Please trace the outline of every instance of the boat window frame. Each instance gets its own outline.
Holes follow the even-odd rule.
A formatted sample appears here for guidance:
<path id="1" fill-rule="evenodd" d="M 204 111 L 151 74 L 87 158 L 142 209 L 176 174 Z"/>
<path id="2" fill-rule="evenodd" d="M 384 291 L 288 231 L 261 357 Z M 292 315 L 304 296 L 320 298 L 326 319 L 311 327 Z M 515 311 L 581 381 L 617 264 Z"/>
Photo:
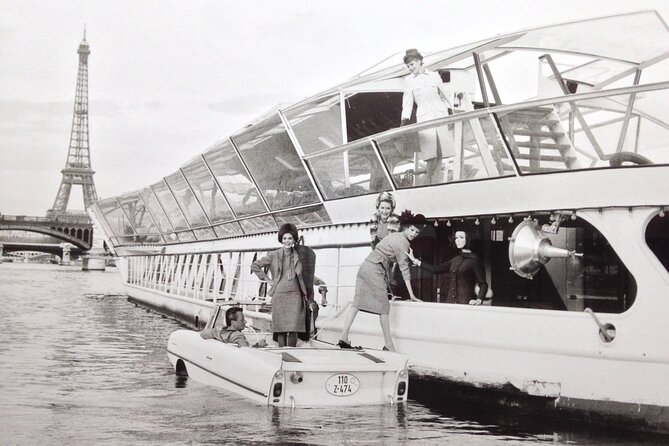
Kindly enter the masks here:
<path id="1" fill-rule="evenodd" d="M 292 129 L 279 109 L 275 111 L 264 115 L 258 119 L 253 124 L 234 134 L 228 138 L 233 145 L 238 155 L 245 165 L 249 173 L 269 211 L 273 212 L 287 210 L 292 206 L 282 207 L 276 198 L 272 199 L 274 207 L 269 205 L 270 203 L 265 195 L 269 190 L 265 190 L 251 172 L 259 166 L 249 166 L 236 139 L 242 139 L 241 144 L 247 144 L 262 135 L 267 133 L 270 129 L 283 127 L 283 132 L 275 132 L 275 134 L 285 133 L 299 162 L 302 167 L 315 196 L 316 200 L 308 204 L 314 204 L 323 202 L 318 190 L 315 186 L 310 172 L 305 165 L 302 152 L 295 140 L 294 134 L 292 134 Z M 248 154 L 255 154 L 257 149 L 257 144 L 253 144 L 250 148 L 252 151 Z M 276 120 L 276 126 L 267 128 L 258 133 L 258 129 L 262 129 L 269 124 L 274 125 Z M 249 134 L 257 133 L 253 139 L 249 139 Z M 296 207 L 307 203 L 300 202 Z M 263 140 L 268 139 L 266 135 Z M 272 136 L 273 132 L 268 134 Z"/>
<path id="2" fill-rule="evenodd" d="M 607 90 L 603 90 L 572 94 L 550 98 L 545 98 L 519 103 L 503 105 L 469 111 L 418 123 L 408 125 L 392 129 L 340 146 L 326 149 L 305 155 L 305 159 L 336 152 L 347 150 L 349 145 L 360 141 L 381 138 L 392 138 L 409 131 L 415 132 L 437 126 L 451 124 L 457 121 L 491 116 L 496 124 L 497 131 L 503 136 L 502 141 L 509 157 L 517 164 L 516 158 L 512 154 L 505 134 L 498 121 L 500 113 L 511 112 L 530 108 L 575 102 L 581 100 L 597 99 L 603 97 L 628 95 L 661 90 L 669 90 L 669 81 L 662 81 L 653 83 L 636 85 Z M 545 175 L 549 173 L 525 173 L 517 170 L 515 174 L 519 176 L 532 175 Z M 599 168 L 561 170 L 560 173 L 576 172 L 584 170 L 594 170 Z M 666 164 L 653 164 L 657 166 Z M 608 169 L 615 167 L 604 167 Z"/>

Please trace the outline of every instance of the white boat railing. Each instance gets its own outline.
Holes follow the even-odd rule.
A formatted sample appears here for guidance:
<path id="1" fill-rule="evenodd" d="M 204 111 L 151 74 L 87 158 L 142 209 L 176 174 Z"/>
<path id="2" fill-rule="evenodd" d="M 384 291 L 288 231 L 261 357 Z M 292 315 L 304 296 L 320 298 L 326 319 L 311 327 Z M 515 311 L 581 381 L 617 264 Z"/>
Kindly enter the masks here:
<path id="1" fill-rule="evenodd" d="M 226 252 L 220 253 L 137 256 L 128 257 L 128 265 L 127 284 L 178 296 L 215 303 L 230 301 L 269 301 L 267 294 L 268 284 L 251 273 L 250 269 L 253 259 L 260 257 L 264 252 Z M 349 283 L 340 283 L 344 270 L 356 270 L 360 263 L 348 261 L 342 264 L 342 247 L 337 247 L 334 256 L 329 256 L 334 262 L 319 262 L 318 266 L 321 271 L 331 271 L 327 280 L 318 279 L 314 286 L 326 285 L 328 292 L 328 304 L 338 308 L 353 298 L 354 280 Z M 319 295 L 315 291 L 315 299 Z"/>

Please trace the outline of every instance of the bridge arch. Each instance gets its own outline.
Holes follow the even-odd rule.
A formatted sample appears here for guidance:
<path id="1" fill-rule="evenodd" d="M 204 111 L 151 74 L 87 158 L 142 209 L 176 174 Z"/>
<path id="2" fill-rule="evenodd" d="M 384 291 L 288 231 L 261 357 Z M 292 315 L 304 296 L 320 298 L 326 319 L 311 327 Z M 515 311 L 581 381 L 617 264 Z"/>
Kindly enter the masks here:
<path id="1" fill-rule="evenodd" d="M 73 234 L 77 232 L 74 229 L 70 232 L 68 228 L 63 229 L 63 231 L 59 231 L 60 228 L 54 228 L 38 226 L 31 226 L 23 224 L 9 224 L 5 223 L 0 226 L 0 230 L 15 230 L 38 233 L 51 236 L 60 240 L 73 244 L 80 249 L 85 251 L 90 249 L 91 245 L 90 241 L 78 238 Z"/>

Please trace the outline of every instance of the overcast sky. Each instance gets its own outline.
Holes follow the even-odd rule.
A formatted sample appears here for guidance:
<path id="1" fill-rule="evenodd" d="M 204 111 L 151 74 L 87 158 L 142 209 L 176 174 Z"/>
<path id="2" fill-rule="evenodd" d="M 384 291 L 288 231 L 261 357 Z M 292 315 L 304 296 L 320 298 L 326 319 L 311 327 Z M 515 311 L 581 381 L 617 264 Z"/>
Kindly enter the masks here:
<path id="1" fill-rule="evenodd" d="M 290 103 L 329 88 L 394 53 L 413 47 L 429 52 L 525 28 L 642 9 L 655 9 L 669 21 L 669 0 L 625 1 L 542 1 L 538 0 L 474 1 L 359 1 L 333 0 L 281 1 L 277 0 L 203 1 L 46 1 L 0 0 L 0 212 L 8 214 L 43 215 L 53 204 L 62 176 L 69 144 L 78 60 L 77 52 L 85 23 L 91 52 L 89 59 L 89 127 L 92 167 L 99 197 L 113 196 L 154 183 L 203 150 L 277 103 Z M 83 209 L 80 187 L 75 188 L 68 209 Z"/>

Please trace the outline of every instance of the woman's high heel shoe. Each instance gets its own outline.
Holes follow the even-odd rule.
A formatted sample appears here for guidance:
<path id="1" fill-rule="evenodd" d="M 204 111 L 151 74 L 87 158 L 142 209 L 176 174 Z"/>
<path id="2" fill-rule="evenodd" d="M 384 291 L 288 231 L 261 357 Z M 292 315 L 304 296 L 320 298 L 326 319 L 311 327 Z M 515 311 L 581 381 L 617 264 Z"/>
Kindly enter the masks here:
<path id="1" fill-rule="evenodd" d="M 350 343 L 343 340 L 339 340 L 337 345 L 341 348 L 344 349 L 350 349 L 361 350 L 362 348 L 363 347 L 357 346 L 352 346 Z"/>
<path id="2" fill-rule="evenodd" d="M 337 345 L 341 348 L 344 349 L 353 349 L 353 346 L 349 343 L 343 340 L 339 340 Z"/>

